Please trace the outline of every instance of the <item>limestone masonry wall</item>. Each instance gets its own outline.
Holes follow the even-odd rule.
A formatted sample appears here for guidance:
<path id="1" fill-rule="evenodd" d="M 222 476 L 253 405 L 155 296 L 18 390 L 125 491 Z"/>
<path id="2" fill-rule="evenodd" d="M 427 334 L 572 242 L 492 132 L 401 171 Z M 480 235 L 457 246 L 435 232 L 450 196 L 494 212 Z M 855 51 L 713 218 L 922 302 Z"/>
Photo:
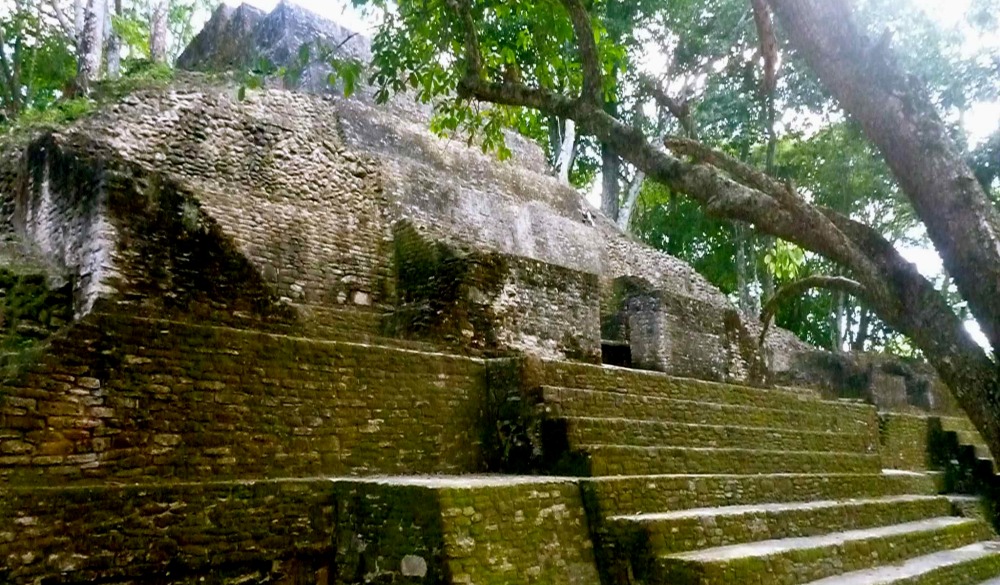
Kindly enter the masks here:
<path id="1" fill-rule="evenodd" d="M 353 473 L 467 473 L 479 470 L 479 403 L 484 392 L 485 366 L 481 360 L 443 355 L 431 361 L 423 354 L 348 343 L 322 342 L 215 327 L 97 315 L 54 341 L 48 358 L 5 386 L 0 401 L 0 475 L 9 485 L 44 483 L 55 477 L 63 482 L 121 478 L 156 482 L 183 479 L 288 477 Z"/>
<path id="2" fill-rule="evenodd" d="M 57 575 L 60 583 L 134 583 L 145 576 L 156 575 L 165 582 L 180 585 L 203 583 L 237 583 L 274 581 L 315 583 L 329 573 L 335 501 L 329 480 L 298 480 L 129 486 L 97 486 L 49 489 L 44 487 L 0 488 L 0 581 L 7 583 L 31 583 Z"/>
<path id="3" fill-rule="evenodd" d="M 432 585 L 451 584 L 447 566 L 440 506 L 436 491 L 425 485 L 395 485 L 373 481 L 336 481 L 331 484 L 333 499 L 337 504 L 334 510 L 336 530 L 333 539 L 331 581 L 335 583 L 417 582 Z"/>
<path id="4" fill-rule="evenodd" d="M 600 290 L 598 276 L 522 257 L 465 249 L 433 231 L 402 220 L 394 226 L 394 261 L 397 304 L 389 328 L 397 334 L 446 341 L 453 347 L 467 347 L 490 352 L 520 351 L 553 359 L 573 359 L 594 362 L 600 362 Z"/>
<path id="5" fill-rule="evenodd" d="M 601 363 L 600 312 L 600 290 L 598 276 L 522 258 L 511 258 L 507 263 L 507 273 L 500 292 L 491 305 L 499 325 L 498 338 L 499 345 L 550 359 L 571 359 Z"/>
<path id="6" fill-rule="evenodd" d="M 18 559 L 0 570 L 0 578 L 20 582 L 58 573 L 64 583 L 84 583 L 96 578 L 108 583 L 129 582 L 138 575 L 160 575 L 172 583 L 240 583 L 244 582 L 349 583 L 417 582 L 426 584 L 495 582 L 496 576 L 518 582 L 554 585 L 596 585 L 599 581 L 578 484 L 569 480 L 430 479 L 318 480 L 231 482 L 132 487 L 91 486 L 57 491 L 35 488 L 5 488 L 0 493 L 11 506 L 0 509 L 2 526 L 17 526 L 17 533 L 0 532 L 0 559 Z M 526 574 L 516 573 L 522 567 L 533 567 Z"/>
<path id="7" fill-rule="evenodd" d="M 381 196 L 376 161 L 344 146 L 338 135 L 338 112 L 333 103 L 308 96 L 276 92 L 253 94 L 241 103 L 225 93 L 209 94 L 197 89 L 180 89 L 166 93 L 130 98 L 89 122 L 85 132 L 106 144 L 126 160 L 170 178 L 186 189 L 198 193 L 197 204 L 235 243 L 278 294 L 298 302 L 325 304 L 355 303 L 364 305 L 386 300 L 381 290 L 388 272 L 388 206 Z"/>
<path id="8" fill-rule="evenodd" d="M 259 271 L 246 258 L 213 218 L 206 215 L 191 192 L 157 174 L 150 174 L 110 153 L 104 145 L 77 137 L 68 141 L 51 135 L 29 145 L 24 154 L 25 172 L 33 178 L 18 183 L 8 195 L 15 199 L 6 237 L 14 237 L 26 250 L 38 256 L 72 286 L 77 316 L 82 316 L 101 305 L 129 306 L 131 311 L 160 315 L 208 317 L 218 320 L 276 319 L 290 320 L 291 312 L 275 304 L 277 299 Z"/>
<path id="9" fill-rule="evenodd" d="M 921 416 L 884 412 L 879 415 L 880 452 L 882 456 L 882 462 L 887 468 L 914 471 L 923 471 L 931 467 L 929 458 L 930 430 L 929 421 L 926 416 Z"/>
<path id="10" fill-rule="evenodd" d="M 533 584 L 572 585 L 596 585 L 600 583 L 579 486 L 571 482 L 543 484 L 508 485 L 486 489 L 466 489 L 458 488 L 441 490 L 440 503 L 445 546 L 449 552 L 448 565 L 453 577 L 452 583 L 476 583 L 514 582 Z"/>
<path id="11" fill-rule="evenodd" d="M 45 258 L 61 273 L 74 276 L 74 306 L 80 315 L 89 312 L 99 298 L 111 291 L 109 281 L 116 275 L 112 260 L 118 235 L 108 216 L 108 190 L 97 174 L 59 155 L 57 143 L 50 140 L 38 143 L 26 153 L 17 192 L 8 192 L 7 196 L 13 199 L 12 212 L 7 229 Z"/>
<path id="12" fill-rule="evenodd" d="M 536 289 L 512 273 L 505 298 L 493 307 L 511 318 L 492 327 L 507 330 L 490 341 L 506 348 L 593 361 L 599 353 L 599 319 L 593 319 L 595 301 L 601 316 L 619 312 L 609 294 L 617 277 L 641 278 L 664 300 L 663 325 L 651 339 L 636 339 L 636 346 L 659 347 L 658 358 L 639 362 L 671 373 L 758 382 L 757 347 L 741 338 L 755 335 L 756 324 L 742 321 L 724 296 L 689 266 L 632 240 L 587 206 L 578 193 L 547 174 L 540 153 L 512 138 L 517 157 L 503 164 L 458 142 L 441 140 L 427 131 L 427 113 L 400 100 L 386 107 L 374 107 L 367 96 L 347 100 L 271 90 L 251 93 L 241 102 L 232 89 L 191 77 L 166 90 L 142 91 L 36 146 L 28 163 L 5 155 L 1 177 L 16 176 L 9 167 L 27 166 L 48 172 L 46 181 L 26 182 L 4 178 L 2 198 L 15 200 L 14 222 L 26 241 L 58 259 L 62 248 L 86 255 L 68 268 L 81 292 L 80 314 L 95 306 L 96 296 L 127 297 L 139 305 L 192 307 L 199 316 L 220 308 L 243 318 L 283 313 L 277 301 L 302 307 L 355 305 L 390 306 L 397 303 L 393 258 L 393 226 L 405 221 L 450 246 L 505 257 L 511 266 L 534 262 L 554 277 L 563 268 L 567 287 Z M 202 274 L 198 287 L 219 292 L 197 298 L 176 292 L 177 278 L 159 278 L 161 260 L 172 272 L 186 262 L 189 280 Z M 238 306 L 221 307 L 238 289 L 213 286 L 217 270 L 234 270 L 233 276 L 254 284 Z M 218 249 L 216 267 L 195 266 L 194 242 Z M 89 196 L 100 204 L 70 221 L 40 209 L 80 209 Z M 65 246 L 56 225 L 78 225 L 87 242 Z M 783 354 L 802 350 L 789 344 L 767 345 L 771 363 L 790 364 Z M 90 169 L 87 181 L 73 181 L 75 170 Z M 571 312 L 543 308 L 573 306 L 573 301 L 586 308 Z M 589 291 L 596 276 L 597 295 Z M 518 312 L 503 302 L 517 302 Z"/>
<path id="13" fill-rule="evenodd" d="M 598 585 L 599 581 L 579 486 L 573 481 L 515 478 L 411 479 L 336 482 L 339 528 L 334 583 L 414 582 L 436 584 L 535 583 L 549 585 Z"/>

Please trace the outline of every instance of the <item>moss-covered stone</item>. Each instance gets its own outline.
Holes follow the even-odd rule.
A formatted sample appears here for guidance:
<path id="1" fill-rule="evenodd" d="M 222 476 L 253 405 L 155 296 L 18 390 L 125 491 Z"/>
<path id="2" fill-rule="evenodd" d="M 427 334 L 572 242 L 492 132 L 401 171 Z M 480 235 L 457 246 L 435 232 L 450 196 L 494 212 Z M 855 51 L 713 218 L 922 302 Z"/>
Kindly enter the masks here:
<path id="1" fill-rule="evenodd" d="M 600 362 L 600 337 L 598 327 L 599 284 L 596 276 L 528 259 L 482 250 L 469 250 L 422 232 L 409 222 L 401 221 L 394 228 L 394 263 L 396 274 L 397 305 L 385 321 L 387 334 L 440 341 L 457 348 L 470 348 L 495 355 L 517 350 L 548 356 L 596 363 Z"/>
<path id="2" fill-rule="evenodd" d="M 7 406 L 0 414 L 0 475 L 11 484 L 82 481 L 116 478 L 148 480 L 287 477 L 354 472 L 407 473 L 475 472 L 483 469 L 480 451 L 482 406 L 487 384 L 484 361 L 344 342 L 327 342 L 212 326 L 95 314 L 51 340 L 51 353 L 2 389 Z"/>
<path id="3" fill-rule="evenodd" d="M 939 528 L 877 537 L 859 538 L 846 543 L 807 549 L 796 549 L 767 555 L 734 558 L 730 560 L 693 560 L 681 555 L 673 555 L 661 558 L 653 570 L 652 581 L 686 585 L 728 585 L 733 583 L 760 585 L 795 585 L 843 573 L 899 561 L 930 553 L 959 547 L 993 537 L 992 529 L 985 522 L 969 520 Z"/>
<path id="4" fill-rule="evenodd" d="M 26 273 L 0 267 L 0 364 L 15 364 L 33 347 L 73 321 L 72 284 L 68 282 L 60 286 L 51 287 L 47 276 L 43 273 Z"/>
<path id="5" fill-rule="evenodd" d="M 929 443 L 931 431 L 928 418 L 920 416 L 890 413 L 879 413 L 880 451 L 883 463 L 887 468 L 917 471 L 926 470 L 933 467 L 930 460 L 930 447 Z"/>
<path id="6" fill-rule="evenodd" d="M 572 482 L 559 483 L 531 483 L 480 489 L 455 488 L 442 490 L 440 498 L 448 562 L 453 584 L 500 585 L 513 582 L 551 585 L 598 585 L 600 581 L 594 561 L 593 548 L 578 487 Z"/>

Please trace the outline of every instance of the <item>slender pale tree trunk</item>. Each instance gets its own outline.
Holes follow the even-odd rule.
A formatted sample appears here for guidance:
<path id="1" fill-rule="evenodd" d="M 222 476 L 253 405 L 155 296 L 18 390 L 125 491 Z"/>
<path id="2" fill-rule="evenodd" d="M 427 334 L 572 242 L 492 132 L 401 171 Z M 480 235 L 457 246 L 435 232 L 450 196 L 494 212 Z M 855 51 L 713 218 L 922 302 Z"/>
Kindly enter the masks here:
<path id="1" fill-rule="evenodd" d="M 565 184 L 569 184 L 569 177 L 574 162 L 576 145 L 576 125 L 574 121 L 566 119 L 564 126 L 564 130 L 560 146 L 559 155 L 557 161 L 558 176 L 561 182 Z"/>
<path id="2" fill-rule="evenodd" d="M 736 244 L 736 264 L 739 307 L 742 313 L 750 319 L 756 319 L 760 312 L 759 299 L 753 292 L 752 287 L 756 280 L 751 260 L 753 256 L 751 246 L 753 235 L 748 225 L 742 222 L 735 222 L 734 229 Z"/>
<path id="3" fill-rule="evenodd" d="M 631 228 L 632 219 L 647 175 L 642 171 L 637 169 L 626 193 L 625 200 L 619 212 L 618 227 L 624 232 L 629 232 Z"/>
<path id="4" fill-rule="evenodd" d="M 620 159 L 616 153 L 609 147 L 602 145 L 602 194 L 601 209 L 604 214 L 613 221 L 617 222 L 619 216 L 620 204 L 620 190 L 619 181 Z"/>
<path id="5" fill-rule="evenodd" d="M 834 294 L 835 311 L 833 316 L 834 320 L 832 330 L 832 349 L 835 353 L 843 351 L 845 335 L 845 297 L 844 293 L 837 290 Z"/>
<path id="6" fill-rule="evenodd" d="M 78 52 L 79 50 L 79 46 L 83 39 L 83 32 L 85 25 L 87 11 L 86 0 L 74 0 L 73 5 L 73 9 L 75 36 Z"/>
<path id="7" fill-rule="evenodd" d="M 103 52 L 104 25 L 106 4 L 107 0 L 88 0 L 85 12 L 83 29 L 78 46 L 77 55 L 78 65 L 76 83 L 76 91 L 82 95 L 88 94 L 92 82 L 100 75 Z"/>
<path id="8" fill-rule="evenodd" d="M 106 19 L 107 53 L 107 77 L 114 80 L 120 76 L 121 64 L 121 49 L 122 51 L 121 38 L 114 29 L 113 22 L 114 15 L 120 17 L 122 13 L 122 0 L 114 0 L 114 12 Z"/>
<path id="9" fill-rule="evenodd" d="M 622 232 L 630 233 L 633 219 L 647 176 L 643 170 L 636 166 L 632 180 L 629 185 L 619 213 L 618 226 Z M 665 114 L 661 106 L 658 113 L 657 134 L 665 137 L 664 130 L 666 125 Z M 638 129 L 642 115 L 641 107 L 637 105 L 634 112 L 634 124 Z M 676 200 L 672 196 L 671 203 Z"/>
<path id="10" fill-rule="evenodd" d="M 765 173 L 771 176 L 774 174 L 777 140 L 775 124 L 776 114 L 775 98 L 773 92 L 765 96 L 766 122 L 766 131 L 768 139 L 765 164 Z M 769 299 L 774 295 L 776 290 L 773 273 L 769 268 L 765 268 L 761 280 L 763 298 Z M 760 237 L 761 245 L 761 254 L 765 255 L 774 251 L 776 242 L 774 237 L 763 233 Z"/>
<path id="11" fill-rule="evenodd" d="M 156 0 L 153 7 L 150 24 L 150 57 L 154 63 L 165 63 L 167 59 L 168 12 L 168 4 L 166 0 Z"/>

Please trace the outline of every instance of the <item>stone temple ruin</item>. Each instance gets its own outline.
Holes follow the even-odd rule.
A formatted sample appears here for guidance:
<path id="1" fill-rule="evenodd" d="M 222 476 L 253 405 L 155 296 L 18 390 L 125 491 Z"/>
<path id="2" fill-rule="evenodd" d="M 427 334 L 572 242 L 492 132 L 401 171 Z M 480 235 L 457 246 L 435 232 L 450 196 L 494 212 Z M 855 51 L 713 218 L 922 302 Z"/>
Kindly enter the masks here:
<path id="1" fill-rule="evenodd" d="M 238 98 L 234 85 L 191 73 L 168 88 L 140 91 L 84 121 L 0 149 L 1 279 L 6 377 L 0 389 L 0 583 L 215 583 L 732 584 L 865 583 L 976 584 L 1000 576 L 1000 552 L 990 510 L 974 495 L 992 484 L 993 464 L 978 435 L 927 370 L 878 358 L 825 354 L 778 330 L 759 347 L 757 325 L 742 319 L 722 294 L 685 264 L 630 239 L 550 175 L 539 150 L 512 137 L 516 160 L 505 163 L 427 132 L 426 113 L 404 100 L 376 107 L 365 94 L 351 99 L 272 89 Z M 346 33 L 284 3 L 268 16 L 248 7 L 220 9 L 180 62 L 192 70 L 241 65 L 254 50 L 281 62 L 307 37 Z M 347 47 L 366 52 L 362 38 Z"/>

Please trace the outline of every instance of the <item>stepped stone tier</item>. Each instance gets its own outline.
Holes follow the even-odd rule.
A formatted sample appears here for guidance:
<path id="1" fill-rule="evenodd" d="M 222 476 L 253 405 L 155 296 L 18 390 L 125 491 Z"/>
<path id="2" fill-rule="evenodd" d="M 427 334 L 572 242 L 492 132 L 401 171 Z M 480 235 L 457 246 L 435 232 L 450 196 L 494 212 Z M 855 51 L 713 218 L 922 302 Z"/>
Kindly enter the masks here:
<path id="1" fill-rule="evenodd" d="M 353 583 L 498 584 L 700 584 L 901 583 L 973 585 L 1000 578 L 1000 550 L 990 509 L 969 493 L 993 484 L 993 464 L 978 435 L 920 366 L 818 352 L 778 330 L 759 348 L 756 328 L 689 266 L 630 239 L 551 176 L 540 150 L 511 136 L 516 158 L 506 163 L 427 132 L 426 113 L 402 98 L 391 104 L 277 89 L 242 93 L 215 77 L 183 75 L 170 88 L 139 91 L 82 122 L 0 146 L 0 308 L 4 322 L 0 411 L 0 583 L 310 584 Z M 189 69 L 240 65 L 257 52 L 280 64 L 310 34 L 333 40 L 348 33 L 284 2 L 269 16 L 248 8 L 221 8 L 181 61 Z"/>

